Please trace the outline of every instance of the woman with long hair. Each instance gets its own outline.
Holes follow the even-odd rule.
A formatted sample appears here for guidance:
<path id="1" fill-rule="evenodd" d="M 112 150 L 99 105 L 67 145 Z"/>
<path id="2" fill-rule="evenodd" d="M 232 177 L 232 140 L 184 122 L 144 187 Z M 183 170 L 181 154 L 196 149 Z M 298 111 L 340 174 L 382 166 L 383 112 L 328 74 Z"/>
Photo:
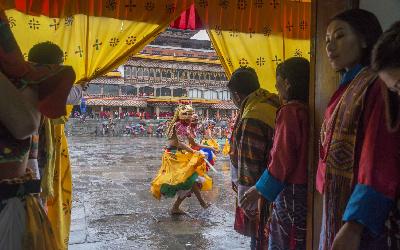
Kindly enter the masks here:
<path id="1" fill-rule="evenodd" d="M 382 33 L 382 29 L 375 15 L 367 11 L 359 9 L 353 9 L 341 13 L 332 18 L 327 28 L 326 37 L 326 51 L 332 68 L 342 74 L 340 86 L 333 95 L 326 110 L 320 136 L 320 153 L 316 187 L 323 196 L 323 215 L 320 242 L 320 250 L 341 249 L 387 249 L 387 233 L 384 229 L 384 225 L 389 213 L 394 207 L 394 200 L 399 190 L 398 186 L 400 159 L 398 155 L 400 137 L 399 133 L 389 133 L 384 117 L 384 101 L 382 93 L 384 89 L 384 84 L 370 68 L 370 60 L 372 48 Z"/>

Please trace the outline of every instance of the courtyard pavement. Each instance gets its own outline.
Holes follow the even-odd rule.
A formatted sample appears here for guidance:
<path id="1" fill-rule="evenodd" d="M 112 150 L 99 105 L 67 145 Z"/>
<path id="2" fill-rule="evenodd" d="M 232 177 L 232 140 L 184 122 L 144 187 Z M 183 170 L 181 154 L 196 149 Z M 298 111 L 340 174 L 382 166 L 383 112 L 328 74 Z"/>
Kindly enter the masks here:
<path id="1" fill-rule="evenodd" d="M 73 250 L 110 249 L 169 249 L 173 250 L 188 249 L 249 249 L 249 238 L 241 236 L 233 230 L 234 212 L 234 197 L 231 188 L 229 169 L 227 160 L 220 156 L 216 165 L 219 174 L 210 172 L 214 182 L 213 191 L 203 192 L 204 199 L 211 202 L 212 206 L 205 210 L 201 208 L 194 196 L 184 201 L 182 208 L 189 213 L 184 216 L 170 216 L 168 212 L 174 200 L 170 199 L 163 199 L 159 201 L 153 198 L 149 190 L 151 181 L 159 168 L 164 140 L 156 138 L 100 137 L 68 137 L 73 177 L 73 203 L 71 232 L 69 249 Z"/>

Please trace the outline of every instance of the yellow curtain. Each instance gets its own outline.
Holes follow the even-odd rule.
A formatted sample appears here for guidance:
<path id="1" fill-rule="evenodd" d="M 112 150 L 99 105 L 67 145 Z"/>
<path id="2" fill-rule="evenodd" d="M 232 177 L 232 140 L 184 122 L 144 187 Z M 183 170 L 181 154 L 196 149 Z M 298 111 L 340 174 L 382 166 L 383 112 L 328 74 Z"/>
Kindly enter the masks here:
<path id="1" fill-rule="evenodd" d="M 62 1 L 34 1 L 28 6 L 19 6 L 29 2 L 14 1 L 0 3 L 0 8 L 7 9 L 6 14 L 15 37 L 26 60 L 30 49 L 33 45 L 41 42 L 50 41 L 60 46 L 64 53 L 64 64 L 72 66 L 76 73 L 76 81 L 88 81 L 96 77 L 100 76 L 122 64 L 131 55 L 136 53 L 153 40 L 160 33 L 188 7 L 191 1 L 180 0 L 174 1 L 169 0 L 149 1 L 139 3 L 120 1 L 87 1 L 71 0 L 67 5 Z M 72 194 L 72 181 L 67 142 L 64 132 L 64 124 L 54 126 L 55 133 L 54 138 L 55 161 L 53 185 L 54 195 L 48 202 L 48 215 L 58 241 L 63 244 L 63 250 L 68 248 L 69 235 L 71 216 Z M 43 13 L 42 8 L 47 3 L 51 3 L 49 16 L 37 14 Z M 26 12 L 17 11 L 26 7 Z"/>
<path id="2" fill-rule="evenodd" d="M 268 1 L 258 0 L 216 1 L 207 1 L 195 0 L 196 8 L 207 30 L 214 47 L 229 78 L 235 69 L 242 67 L 251 67 L 255 69 L 257 73 L 262 87 L 272 92 L 276 92 L 275 85 L 275 70 L 277 65 L 287 58 L 298 56 L 310 59 L 310 22 L 311 4 L 309 0 L 280 0 Z"/>
<path id="3" fill-rule="evenodd" d="M 63 123 L 58 125 L 54 125 L 55 139 L 55 164 L 53 184 L 54 196 L 48 199 L 47 203 L 48 211 L 48 216 L 54 232 L 55 236 L 62 246 L 62 249 L 67 249 L 68 247 L 70 227 L 72 203 L 72 179 L 67 140 L 64 133 L 64 127 Z"/>
<path id="4" fill-rule="evenodd" d="M 70 0 L 67 5 L 64 0 L 29 0 L 24 2 L 18 1 L 9 1 L 0 4 L 3 8 L 23 10 L 28 13 L 45 14 L 51 18 L 40 16 L 30 16 L 23 14 L 18 15 L 15 10 L 8 11 L 11 25 L 25 54 L 34 43 L 41 41 L 45 38 L 59 44 L 65 51 L 65 63 L 73 66 L 77 73 L 77 80 L 90 79 L 105 73 L 123 62 L 128 56 L 137 52 L 149 42 L 183 11 L 191 4 L 192 0 L 127 1 L 119 0 Z M 207 29 L 214 46 L 229 77 L 237 67 L 251 66 L 257 71 L 262 86 L 271 91 L 275 91 L 275 69 L 277 64 L 287 58 L 294 56 L 310 57 L 310 44 L 311 0 L 195 0 L 195 7 L 204 25 Z M 29 39 L 25 39 L 26 30 L 32 35 Z"/>
<path id="5" fill-rule="evenodd" d="M 122 64 L 129 56 L 138 52 L 147 44 L 153 40 L 169 23 L 172 19 L 166 19 L 163 24 L 141 22 L 122 20 L 112 18 L 88 16 L 80 14 L 64 18 L 51 18 L 44 16 L 35 16 L 27 15 L 16 10 L 7 10 L 6 14 L 8 18 L 14 34 L 23 54 L 27 58 L 30 48 L 35 44 L 46 41 L 50 41 L 60 46 L 64 52 L 64 64 L 72 66 L 75 71 L 77 81 L 86 81 L 102 75 Z M 26 38 L 29 33 L 29 39 Z"/>

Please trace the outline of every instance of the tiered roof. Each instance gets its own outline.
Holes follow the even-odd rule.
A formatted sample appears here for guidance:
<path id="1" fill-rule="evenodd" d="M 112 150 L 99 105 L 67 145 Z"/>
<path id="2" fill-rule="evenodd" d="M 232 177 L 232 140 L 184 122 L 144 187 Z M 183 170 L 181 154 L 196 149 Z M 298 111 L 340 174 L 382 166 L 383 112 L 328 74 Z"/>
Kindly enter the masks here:
<path id="1" fill-rule="evenodd" d="M 224 71 L 214 50 L 212 49 L 210 41 L 189 40 L 197 31 L 169 29 L 160 35 L 157 39 L 147 46 L 138 54 L 131 57 L 124 65 L 147 68 L 176 69 L 206 72 L 223 73 Z M 183 97 L 148 97 L 92 95 L 94 96 L 84 96 L 87 100 L 87 105 L 100 106 L 139 107 L 154 106 L 174 106 L 184 99 L 190 100 L 194 106 L 217 109 L 237 109 L 231 101 L 210 100 L 202 99 L 190 99 Z M 133 79 L 124 79 L 118 71 L 114 71 L 95 79 L 89 83 L 96 84 L 138 85 L 149 84 L 152 86 L 169 86 L 167 87 L 176 86 L 180 87 L 197 86 L 217 88 L 223 88 L 228 83 L 225 81 L 201 80 L 189 79 L 156 78 L 144 77 Z"/>

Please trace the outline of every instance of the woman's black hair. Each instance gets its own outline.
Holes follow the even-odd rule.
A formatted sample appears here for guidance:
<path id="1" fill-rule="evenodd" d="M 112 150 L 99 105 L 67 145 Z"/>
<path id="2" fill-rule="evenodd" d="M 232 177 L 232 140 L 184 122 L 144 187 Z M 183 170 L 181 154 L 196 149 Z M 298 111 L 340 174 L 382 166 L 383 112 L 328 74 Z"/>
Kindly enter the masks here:
<path id="1" fill-rule="evenodd" d="M 366 48 L 363 49 L 362 57 L 360 63 L 364 66 L 370 66 L 371 60 L 370 61 L 372 50 L 374 45 L 382 34 L 382 29 L 380 24 L 376 16 L 372 13 L 368 11 L 360 9 L 351 9 L 346 11 L 345 11 L 338 14 L 331 19 L 331 23 L 334 20 L 338 20 L 343 21 L 349 24 L 354 31 L 364 40 L 366 44 Z"/>
<path id="2" fill-rule="evenodd" d="M 379 71 L 387 69 L 396 68 L 400 67 L 400 21 L 396 21 L 387 31 L 386 30 L 375 45 L 372 54 L 372 67 L 375 71 Z"/>
<path id="3" fill-rule="evenodd" d="M 308 103 L 309 91 L 310 67 L 309 61 L 307 59 L 300 57 L 293 57 L 286 60 L 278 65 L 276 71 L 276 75 L 282 78 L 287 80 L 289 84 L 288 97 L 288 101 L 293 100 L 299 100 L 305 103 Z"/>

